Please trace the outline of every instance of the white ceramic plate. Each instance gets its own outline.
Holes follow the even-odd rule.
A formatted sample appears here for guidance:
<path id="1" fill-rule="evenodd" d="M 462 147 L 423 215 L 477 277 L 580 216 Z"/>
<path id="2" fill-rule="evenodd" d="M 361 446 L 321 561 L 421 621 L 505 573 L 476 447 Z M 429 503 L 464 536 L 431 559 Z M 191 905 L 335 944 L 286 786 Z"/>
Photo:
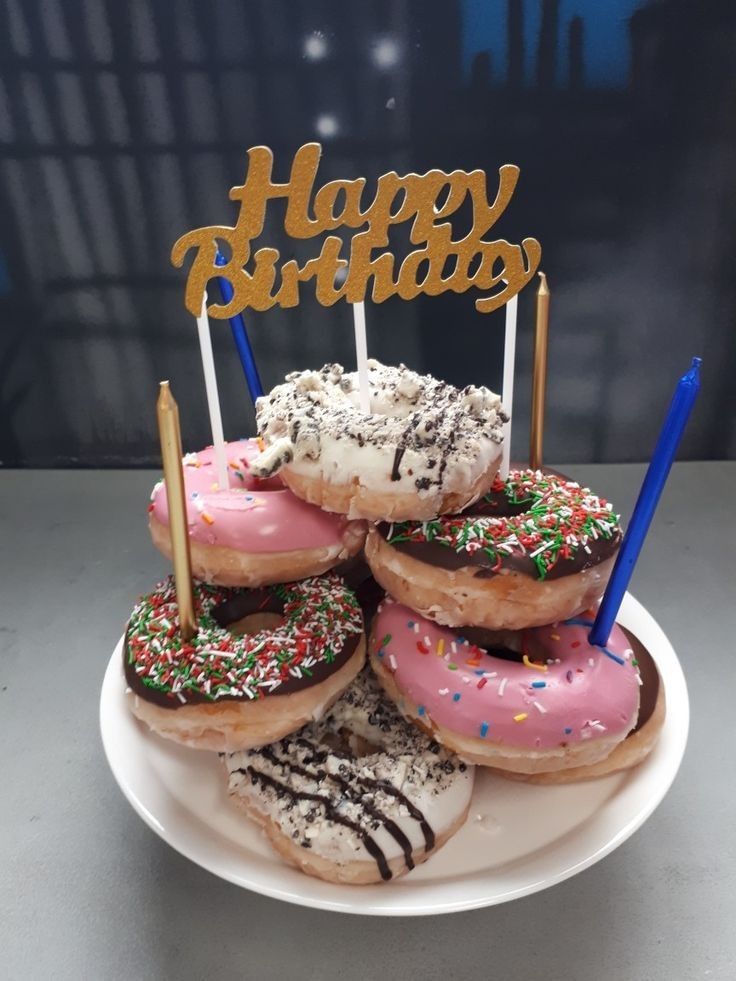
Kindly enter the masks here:
<path id="1" fill-rule="evenodd" d="M 488 774 L 479 767 L 468 823 L 442 850 L 410 874 L 387 884 L 366 886 L 335 885 L 311 878 L 283 864 L 261 835 L 228 800 L 223 767 L 215 754 L 189 750 L 151 734 L 126 708 L 120 642 L 113 653 L 106 672 L 101 693 L 100 717 L 102 737 L 109 765 L 125 796 L 144 821 L 162 838 L 187 858 L 232 883 L 281 900 L 334 911 L 379 915 L 412 915 L 446 913 L 501 903 L 547 888 L 585 869 L 618 847 L 648 818 L 665 795 L 678 770 L 686 744 L 690 709 L 685 680 L 674 650 L 658 624 L 634 598 L 627 594 L 618 620 L 637 635 L 656 660 L 667 694 L 667 717 L 660 740 L 651 756 L 635 770 L 585 783 L 550 787 L 525 785 Z"/>

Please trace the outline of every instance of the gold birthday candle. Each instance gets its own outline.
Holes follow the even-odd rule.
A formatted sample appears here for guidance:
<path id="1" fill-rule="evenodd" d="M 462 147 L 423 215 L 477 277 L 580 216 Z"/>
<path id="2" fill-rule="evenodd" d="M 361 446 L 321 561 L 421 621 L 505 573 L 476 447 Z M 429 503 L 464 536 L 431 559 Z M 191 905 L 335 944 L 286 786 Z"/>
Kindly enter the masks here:
<path id="1" fill-rule="evenodd" d="M 157 415 L 169 517 L 169 524 L 181 637 L 183 641 L 189 640 L 197 630 L 193 593 L 190 550 L 182 462 L 182 450 L 178 406 L 172 395 L 168 381 L 161 381 L 157 404 Z"/>
<path id="2" fill-rule="evenodd" d="M 543 442 L 547 362 L 549 315 L 550 294 L 545 273 L 539 272 L 540 282 L 537 294 L 532 397 L 530 444 L 530 467 L 535 470 L 541 468 L 543 460 Z"/>

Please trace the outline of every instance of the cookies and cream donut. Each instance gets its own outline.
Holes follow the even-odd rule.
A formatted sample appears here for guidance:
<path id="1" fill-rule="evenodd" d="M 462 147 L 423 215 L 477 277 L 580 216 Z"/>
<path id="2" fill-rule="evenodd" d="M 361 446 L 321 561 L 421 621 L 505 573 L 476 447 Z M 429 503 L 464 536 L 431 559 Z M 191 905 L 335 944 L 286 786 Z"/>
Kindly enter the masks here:
<path id="1" fill-rule="evenodd" d="M 229 486 L 225 489 L 219 487 L 213 447 L 184 456 L 183 466 L 193 574 L 204 581 L 229 586 L 257 586 L 319 575 L 361 550 L 365 537 L 364 522 L 349 521 L 341 515 L 329 514 L 299 499 L 277 477 L 260 481 L 250 473 L 250 463 L 262 451 L 256 439 L 227 442 Z M 149 525 L 154 545 L 169 558 L 172 552 L 168 516 L 168 506 L 164 482 L 160 481 L 154 486 L 149 507 Z"/>
<path id="2" fill-rule="evenodd" d="M 157 734 L 193 748 L 226 751 L 262 745 L 295 730 L 324 711 L 354 678 L 364 662 L 365 642 L 362 613 L 354 595 L 334 573 L 297 582 L 251 590 L 235 590 L 194 582 L 197 631 L 190 641 L 181 643 L 174 578 L 166 579 L 137 603 L 126 629 L 123 658 L 132 712 Z"/>
<path id="3" fill-rule="evenodd" d="M 519 629 L 563 620 L 595 604 L 603 594 L 621 539 L 621 530 L 610 503 L 576 483 L 558 475 L 529 470 L 512 470 L 507 480 L 496 479 L 490 493 L 463 513 L 424 522 L 385 522 L 370 530 L 366 544 L 366 556 L 376 580 L 396 599 L 436 622 L 457 626 L 469 624 L 495 629 Z"/>
<path id="4" fill-rule="evenodd" d="M 422 618 L 406 606 L 386 598 L 374 619 L 369 650 L 372 664 L 386 692 L 402 707 L 402 712 L 467 761 L 521 773 L 536 773 L 590 765 L 608 756 L 636 725 L 640 702 L 640 678 L 632 647 L 622 629 L 615 625 L 605 649 L 590 645 L 587 637 L 593 623 L 592 615 L 518 632 L 463 630 L 463 635 Z"/>
<path id="5" fill-rule="evenodd" d="M 251 474 L 265 478 L 279 472 L 286 484 L 300 497 L 327 510 L 370 520 L 424 519 L 463 508 L 489 490 L 500 463 L 504 414 L 498 396 L 483 387 L 469 386 L 461 390 L 427 375 L 421 376 L 402 365 L 390 368 L 370 359 L 368 369 L 371 410 L 367 415 L 359 407 L 357 373 L 346 373 L 339 364 L 326 365 L 319 371 L 294 372 L 255 404 L 258 429 L 268 447 L 260 458 L 251 463 Z"/>
<path id="6" fill-rule="evenodd" d="M 371 672 L 365 669 L 323 718 L 272 745 L 226 756 L 230 795 L 264 830 L 276 850 L 287 861 L 308 874 L 334 882 L 367 883 L 385 881 L 408 872 L 439 849 L 465 822 L 473 788 L 473 770 L 403 719 L 379 687 Z"/>

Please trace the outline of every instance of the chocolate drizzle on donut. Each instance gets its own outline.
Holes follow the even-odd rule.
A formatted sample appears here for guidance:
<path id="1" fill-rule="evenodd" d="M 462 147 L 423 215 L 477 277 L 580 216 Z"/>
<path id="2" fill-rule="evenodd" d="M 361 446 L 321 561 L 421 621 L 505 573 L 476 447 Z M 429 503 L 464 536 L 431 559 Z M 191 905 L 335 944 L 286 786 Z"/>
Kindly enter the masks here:
<path id="1" fill-rule="evenodd" d="M 256 413 L 258 428 L 268 447 L 251 465 L 251 472 L 257 476 L 272 475 L 281 465 L 319 462 L 328 441 L 339 441 L 346 480 L 356 473 L 364 479 L 368 476 L 360 464 L 360 450 L 369 446 L 385 457 L 385 470 L 376 464 L 380 479 L 392 482 L 411 481 L 413 490 L 423 494 L 444 489 L 458 472 L 474 471 L 484 459 L 488 465 L 497 457 L 507 417 L 496 394 L 484 387 L 468 386 L 461 390 L 428 375 L 419 375 L 403 365 L 391 368 L 371 359 L 368 363 L 368 378 L 372 410 L 367 416 L 357 409 L 358 374 L 345 372 L 340 364 L 326 364 L 321 370 L 289 373 L 285 382 L 257 401 Z M 354 464 L 349 460 L 353 449 L 357 458 Z M 331 470 L 329 480 L 336 480 Z M 365 454 L 371 460 L 376 454 Z"/>
<path id="2" fill-rule="evenodd" d="M 333 823 L 341 825 L 357 835 L 371 856 L 376 860 L 382 879 L 386 881 L 393 877 L 384 853 L 370 835 L 361 826 L 357 821 L 353 821 L 341 814 L 329 798 L 319 794 L 313 794 L 294 790 L 286 783 L 279 781 L 250 765 L 245 769 L 239 768 L 234 772 L 247 773 L 254 784 L 259 783 L 265 787 L 269 787 L 276 793 L 277 797 L 287 797 L 294 802 L 305 801 L 311 801 L 324 808 L 326 817 Z M 296 768 L 292 768 L 292 772 L 298 772 Z"/>
<path id="3" fill-rule="evenodd" d="M 405 452 L 405 447 L 396 447 L 391 474 L 391 480 L 394 482 L 401 479 L 401 474 L 399 468 L 400 464 Z"/>
<path id="4" fill-rule="evenodd" d="M 381 831 L 396 843 L 407 869 L 413 869 L 416 863 L 410 828 L 420 829 L 425 854 L 436 847 L 435 831 L 411 794 L 440 794 L 457 780 L 467 780 L 467 767 L 405 720 L 383 694 L 371 672 L 366 668 L 323 719 L 308 725 L 298 733 L 261 748 L 224 756 L 230 775 L 230 792 L 269 814 L 283 832 L 306 849 L 312 848 L 316 837 L 333 823 L 351 834 L 375 861 L 383 881 L 392 877 L 386 843 L 376 836 Z M 355 846 L 346 842 L 347 855 L 354 856 Z"/>

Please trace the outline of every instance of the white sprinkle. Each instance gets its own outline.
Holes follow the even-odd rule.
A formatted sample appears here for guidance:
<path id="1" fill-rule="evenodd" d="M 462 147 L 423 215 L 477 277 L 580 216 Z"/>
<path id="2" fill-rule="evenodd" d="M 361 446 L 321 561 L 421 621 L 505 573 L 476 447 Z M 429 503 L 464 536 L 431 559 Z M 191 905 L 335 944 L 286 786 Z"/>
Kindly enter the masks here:
<path id="1" fill-rule="evenodd" d="M 438 692 L 440 696 L 444 696 L 448 694 L 450 689 L 446 688 L 442 688 L 444 689 L 439 689 L 439 692 Z"/>
<path id="2" fill-rule="evenodd" d="M 532 702 L 532 703 L 537 710 L 542 714 L 546 714 L 547 710 L 537 701 L 536 700 Z"/>
<path id="3" fill-rule="evenodd" d="M 457 655 L 457 645 L 455 641 L 452 641 L 450 645 L 452 653 Z"/>
<path id="4" fill-rule="evenodd" d="M 425 635 L 423 639 L 425 646 L 430 647 L 431 643 L 430 639 L 428 635 Z"/>
<path id="5" fill-rule="evenodd" d="M 390 664 L 393 671 L 397 671 L 397 664 L 395 656 L 392 654 L 390 654 L 389 657 Z"/>
<path id="6" fill-rule="evenodd" d="M 594 658 L 590 657 L 588 660 L 588 663 L 590 667 L 594 667 L 595 666 L 595 662 Z"/>
<path id="7" fill-rule="evenodd" d="M 419 634 L 419 624 L 415 622 L 413 628 L 415 633 Z"/>
<path id="8" fill-rule="evenodd" d="M 177 691 L 176 693 L 178 698 L 181 703 L 186 703 L 186 699 L 181 693 Z"/>
<path id="9" fill-rule="evenodd" d="M 493 678 L 497 676 L 497 672 L 484 672 L 483 675 L 484 678 Z"/>
<path id="10" fill-rule="evenodd" d="M 539 547 L 529 554 L 532 559 L 541 553 L 555 544 L 555 540 L 553 540 L 546 543 Z"/>
<path id="11" fill-rule="evenodd" d="M 498 695 L 503 698 L 505 688 L 508 681 L 508 677 L 504 677 L 500 683 L 498 691 Z"/>

